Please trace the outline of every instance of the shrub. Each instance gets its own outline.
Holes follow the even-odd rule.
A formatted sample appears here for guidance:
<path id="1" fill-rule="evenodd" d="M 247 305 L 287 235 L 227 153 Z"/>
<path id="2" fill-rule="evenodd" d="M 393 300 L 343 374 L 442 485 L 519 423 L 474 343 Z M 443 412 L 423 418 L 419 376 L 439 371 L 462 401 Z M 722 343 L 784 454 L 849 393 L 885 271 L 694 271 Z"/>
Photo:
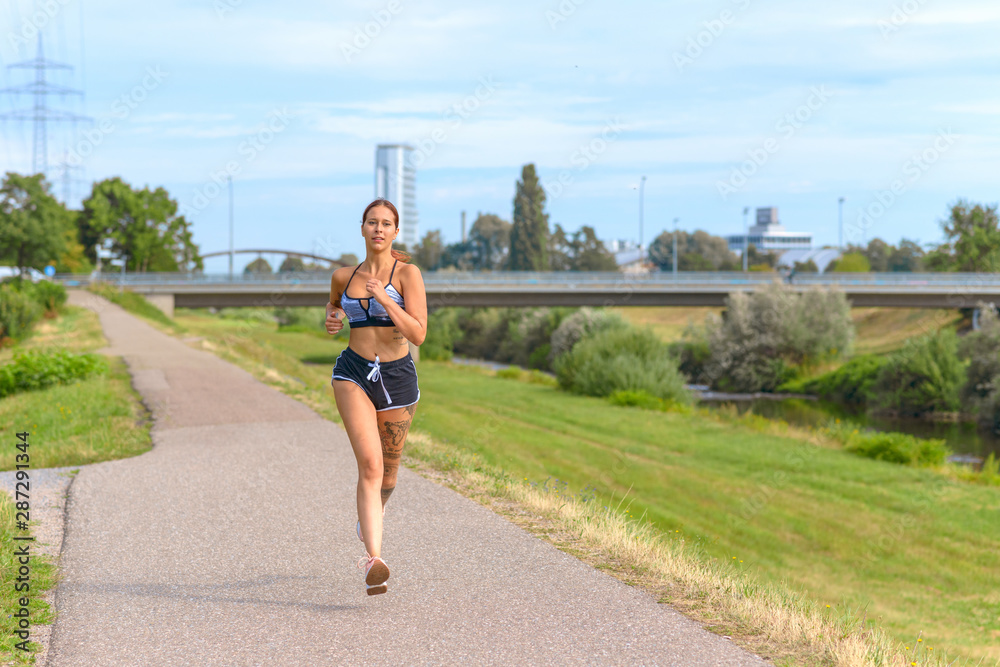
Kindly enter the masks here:
<path id="1" fill-rule="evenodd" d="M 645 391 L 619 390 L 609 395 L 608 399 L 612 404 L 622 406 L 631 406 L 656 410 L 661 409 L 663 405 L 663 401 Z"/>
<path id="2" fill-rule="evenodd" d="M 6 283 L 0 285 L 0 340 L 9 339 L 16 341 L 23 339 L 30 330 L 33 324 L 41 317 L 42 309 L 35 301 L 12 285 Z"/>
<path id="3" fill-rule="evenodd" d="M 549 345 L 550 338 L 560 319 L 554 309 L 544 308 L 520 309 L 505 309 L 502 313 L 502 320 L 507 327 L 499 349 L 496 353 L 495 360 L 506 363 L 536 368 L 548 368 L 547 355 L 541 357 L 537 352 L 538 348 Z"/>
<path id="4" fill-rule="evenodd" d="M 850 405 L 865 406 L 875 399 L 875 384 L 879 373 L 886 362 L 886 357 L 875 355 L 861 355 L 850 360 L 839 368 L 816 378 L 801 383 L 798 387 L 803 392 L 816 395 L 828 400 Z"/>
<path id="5" fill-rule="evenodd" d="M 995 430 L 1000 429 L 1000 383 L 1000 320 L 995 309 L 979 303 L 981 315 L 979 329 L 964 336 L 958 346 L 958 357 L 968 362 L 965 382 L 960 392 L 962 402 L 976 412 L 981 423 L 991 426 Z"/>
<path id="6" fill-rule="evenodd" d="M 559 357 L 570 351 L 577 342 L 586 337 L 610 329 L 623 329 L 628 326 L 624 319 L 612 312 L 584 307 L 563 319 L 551 334 L 549 361 L 553 368 Z"/>
<path id="7" fill-rule="evenodd" d="M 511 379 L 520 380 L 522 373 L 522 369 L 516 366 L 508 366 L 510 367 L 496 370 L 496 377 L 506 379 Z"/>
<path id="8" fill-rule="evenodd" d="M 965 379 L 964 368 L 957 354 L 957 337 L 954 331 L 946 329 L 935 333 L 907 340 L 903 347 L 888 358 L 878 374 L 874 387 L 875 406 L 879 409 L 906 415 L 919 416 L 927 413 L 957 411 L 960 406 L 960 389 Z"/>
<path id="9" fill-rule="evenodd" d="M 484 309 L 458 309 L 455 322 L 457 329 L 452 346 L 454 353 L 469 357 L 489 360 L 541 369 L 549 369 L 549 348 L 551 336 L 566 316 L 573 311 L 565 308 L 499 308 Z"/>
<path id="10" fill-rule="evenodd" d="M 506 332 L 506 321 L 502 316 L 501 309 L 488 308 L 480 309 L 464 309 L 459 309 L 458 325 L 464 335 L 454 341 L 454 353 L 466 357 L 477 359 L 494 359 Z"/>
<path id="11" fill-rule="evenodd" d="M 908 434 L 893 432 L 860 432 L 851 436 L 845 446 L 846 450 L 857 455 L 873 459 L 908 465 L 934 466 L 941 465 L 952 452 L 942 439 L 921 439 Z"/>
<path id="12" fill-rule="evenodd" d="M 58 283 L 48 280 L 41 280 L 37 283 L 18 277 L 5 279 L 2 284 L 12 287 L 38 304 L 48 313 L 57 313 L 67 301 L 68 295 L 64 286 Z"/>
<path id="13" fill-rule="evenodd" d="M 276 307 L 273 312 L 274 319 L 278 324 L 278 329 L 291 329 L 315 331 L 325 331 L 325 325 L 326 313 L 325 308 L 305 307 Z"/>
<path id="14" fill-rule="evenodd" d="M 421 359 L 447 361 L 453 357 L 455 342 L 460 339 L 462 332 L 459 326 L 459 310 L 452 308 L 445 308 L 434 311 L 428 315 L 427 333 L 424 341 L 420 348 Z"/>
<path id="15" fill-rule="evenodd" d="M 694 384 L 708 385 L 712 383 L 710 378 L 706 371 L 707 364 L 711 361 L 711 350 L 706 339 L 698 334 L 697 329 L 689 329 L 685 332 L 684 339 L 669 344 L 669 349 L 678 361 L 680 371 Z"/>
<path id="16" fill-rule="evenodd" d="M 92 353 L 74 354 L 64 350 L 54 351 L 28 351 L 17 354 L 12 361 L 0 367 L 0 398 L 16 393 L 40 389 L 57 384 L 65 384 L 97 374 L 102 374 L 108 371 L 107 363 L 98 355 Z"/>
<path id="17" fill-rule="evenodd" d="M 715 315 L 709 317 L 702 334 L 709 348 L 710 359 L 702 368 L 701 374 L 714 388 L 743 392 L 772 391 L 793 376 L 795 366 L 813 364 L 824 358 L 836 357 L 849 349 L 854 335 L 848 303 L 841 291 L 815 289 L 801 295 L 778 282 L 750 294 L 740 292 L 732 294 L 727 298 L 727 308 L 722 317 Z"/>
<path id="18" fill-rule="evenodd" d="M 629 328 L 611 328 L 578 341 L 570 351 L 558 357 L 556 364 L 557 377 L 562 388 L 573 392 L 595 396 L 608 396 L 617 391 L 643 391 L 658 398 L 684 403 L 691 399 L 684 387 L 685 380 L 667 346 L 654 334 L 646 329 Z"/>

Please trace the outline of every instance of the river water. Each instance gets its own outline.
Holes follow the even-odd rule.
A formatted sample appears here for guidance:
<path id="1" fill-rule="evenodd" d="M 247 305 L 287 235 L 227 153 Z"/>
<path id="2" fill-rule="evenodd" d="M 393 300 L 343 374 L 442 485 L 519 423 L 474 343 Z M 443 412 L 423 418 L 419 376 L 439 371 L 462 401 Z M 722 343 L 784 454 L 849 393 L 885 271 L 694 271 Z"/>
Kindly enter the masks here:
<path id="1" fill-rule="evenodd" d="M 809 427 L 821 427 L 832 419 L 855 424 L 859 429 L 904 432 L 918 437 L 943 439 L 956 455 L 952 460 L 960 460 L 965 457 L 984 459 L 992 452 L 1000 459 L 1000 436 L 971 422 L 935 422 L 918 419 L 894 419 L 870 416 L 862 412 L 851 411 L 838 404 L 817 400 L 791 398 L 787 399 L 702 400 L 701 405 L 710 408 L 717 408 L 724 405 L 734 405 L 740 413 L 752 410 L 756 414 L 769 419 L 779 419 L 794 425 Z M 509 364 L 477 359 L 462 358 L 457 356 L 452 359 L 457 363 L 482 366 L 495 370 L 507 368 Z M 709 388 L 691 385 L 696 394 Z"/>
<path id="2" fill-rule="evenodd" d="M 981 429 L 973 422 L 935 422 L 919 419 L 893 419 L 849 411 L 840 405 L 817 400 L 791 398 L 781 400 L 763 399 L 728 401 L 703 401 L 702 405 L 709 408 L 728 404 L 735 406 L 740 413 L 748 411 L 769 419 L 780 419 L 794 425 L 813 427 L 822 426 L 832 419 L 840 419 L 842 423 L 852 423 L 861 429 L 867 428 L 879 431 L 892 431 L 901 432 L 924 438 L 941 438 L 958 455 L 985 458 L 991 451 L 1000 459 L 1000 437 L 987 429 Z"/>

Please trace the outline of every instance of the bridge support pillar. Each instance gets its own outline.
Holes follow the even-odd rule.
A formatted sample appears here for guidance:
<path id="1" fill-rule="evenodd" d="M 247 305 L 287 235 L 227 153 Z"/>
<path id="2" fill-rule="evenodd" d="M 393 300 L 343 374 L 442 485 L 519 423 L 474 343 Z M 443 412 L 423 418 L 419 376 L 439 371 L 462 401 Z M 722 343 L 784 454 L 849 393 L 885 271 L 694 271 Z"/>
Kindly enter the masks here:
<path id="1" fill-rule="evenodd" d="M 414 345 L 413 343 L 408 341 L 408 346 L 409 352 L 413 358 L 414 362 L 419 362 L 420 358 L 419 353 L 419 346 Z"/>
<path id="2" fill-rule="evenodd" d="M 171 293 L 167 294 L 149 294 L 145 295 L 147 300 L 166 314 L 168 317 L 173 318 L 174 312 L 175 299 L 174 294 Z"/>

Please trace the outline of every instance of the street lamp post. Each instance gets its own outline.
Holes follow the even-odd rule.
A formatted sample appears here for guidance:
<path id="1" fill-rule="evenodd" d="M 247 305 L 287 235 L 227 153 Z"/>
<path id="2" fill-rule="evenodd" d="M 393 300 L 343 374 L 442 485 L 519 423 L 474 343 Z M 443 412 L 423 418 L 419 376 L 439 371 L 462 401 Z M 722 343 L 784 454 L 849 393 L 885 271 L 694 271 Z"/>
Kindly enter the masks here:
<path id="1" fill-rule="evenodd" d="M 838 246 L 843 252 L 843 205 L 845 201 L 845 197 L 839 197 L 838 201 L 839 215 L 839 225 Z"/>
<path id="2" fill-rule="evenodd" d="M 228 175 L 229 197 L 229 278 L 231 282 L 233 279 L 234 249 L 234 232 L 233 197 L 233 188 L 232 175 Z"/>
<path id="3" fill-rule="evenodd" d="M 750 209 L 749 207 L 744 207 L 743 211 L 744 225 L 744 232 L 743 263 L 743 271 L 748 273 L 748 252 L 749 248 L 748 229 L 748 216 Z"/>
<path id="4" fill-rule="evenodd" d="M 643 262 L 643 210 L 644 184 L 647 177 L 643 175 L 640 180 L 639 193 L 639 266 L 642 270 Z"/>
<path id="5" fill-rule="evenodd" d="M 673 250 L 672 254 L 673 264 L 673 275 L 675 279 L 677 278 L 678 268 L 678 255 L 677 246 L 678 226 L 679 218 L 674 218 L 675 230 L 673 236 Z"/>

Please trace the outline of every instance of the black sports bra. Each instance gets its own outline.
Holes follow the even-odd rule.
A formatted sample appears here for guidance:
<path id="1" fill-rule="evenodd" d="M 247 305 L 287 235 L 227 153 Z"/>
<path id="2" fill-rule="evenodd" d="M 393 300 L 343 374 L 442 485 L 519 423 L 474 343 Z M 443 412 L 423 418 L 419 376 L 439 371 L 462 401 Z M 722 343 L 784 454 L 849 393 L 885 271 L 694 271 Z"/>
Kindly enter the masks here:
<path id="1" fill-rule="evenodd" d="M 361 263 L 355 269 L 346 285 L 340 299 L 341 305 L 346 314 L 351 328 L 357 328 L 373 326 L 390 327 L 395 325 L 382 305 L 371 297 L 357 299 L 349 297 L 346 293 Z M 385 291 L 392 300 L 405 310 L 405 304 L 402 296 L 391 283 L 395 268 L 398 261 L 395 261 Z M 367 302 L 367 306 L 362 306 L 361 301 Z"/>

